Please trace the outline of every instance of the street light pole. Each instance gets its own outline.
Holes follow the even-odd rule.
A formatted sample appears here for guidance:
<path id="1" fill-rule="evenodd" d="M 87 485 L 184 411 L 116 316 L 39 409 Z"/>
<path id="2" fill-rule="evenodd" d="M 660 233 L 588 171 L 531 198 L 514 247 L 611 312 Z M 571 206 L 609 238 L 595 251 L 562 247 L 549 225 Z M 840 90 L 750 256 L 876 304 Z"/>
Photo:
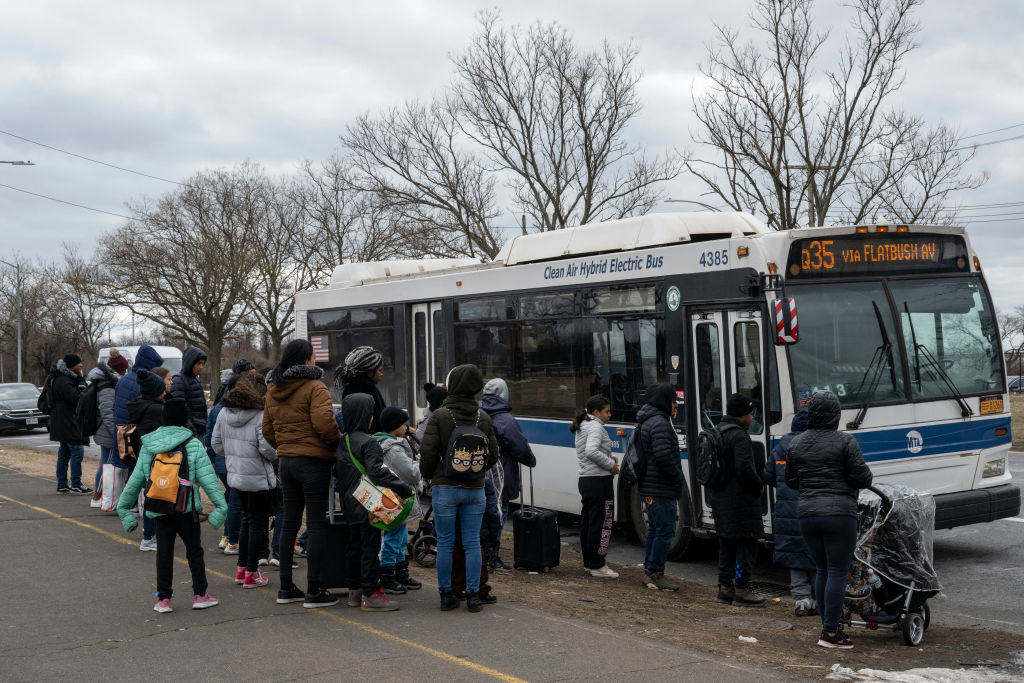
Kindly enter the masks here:
<path id="1" fill-rule="evenodd" d="M 17 317 L 17 369 L 18 383 L 22 382 L 22 287 L 21 268 L 20 264 L 10 263 L 0 258 L 0 263 L 16 268 L 16 295 Z"/>

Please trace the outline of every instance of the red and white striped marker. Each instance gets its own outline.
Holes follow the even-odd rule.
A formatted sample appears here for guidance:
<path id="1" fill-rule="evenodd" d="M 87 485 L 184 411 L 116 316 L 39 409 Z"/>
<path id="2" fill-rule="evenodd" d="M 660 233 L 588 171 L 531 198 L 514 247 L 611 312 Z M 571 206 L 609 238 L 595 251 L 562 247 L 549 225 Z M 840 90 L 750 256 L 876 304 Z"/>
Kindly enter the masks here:
<path id="1" fill-rule="evenodd" d="M 777 343 L 781 344 L 796 343 L 798 340 L 798 330 L 796 308 L 794 298 L 777 299 L 774 303 L 775 314 L 777 333 Z"/>

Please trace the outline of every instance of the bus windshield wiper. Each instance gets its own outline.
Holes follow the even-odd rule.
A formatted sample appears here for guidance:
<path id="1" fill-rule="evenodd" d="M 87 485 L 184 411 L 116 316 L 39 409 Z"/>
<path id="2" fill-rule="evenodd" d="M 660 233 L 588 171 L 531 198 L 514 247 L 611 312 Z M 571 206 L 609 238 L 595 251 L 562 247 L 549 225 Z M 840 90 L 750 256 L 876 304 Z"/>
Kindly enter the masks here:
<path id="1" fill-rule="evenodd" d="M 962 392 L 958 388 L 937 359 L 925 345 L 917 343 L 915 328 L 908 309 L 907 302 L 904 302 L 904 309 L 908 317 L 908 324 L 911 330 L 912 340 L 914 346 L 917 380 L 922 391 L 920 372 L 920 357 L 924 357 L 926 364 L 934 368 L 935 373 L 955 398 L 961 410 L 961 416 L 965 418 L 973 415 L 973 411 Z"/>
<path id="2" fill-rule="evenodd" d="M 888 362 L 891 380 L 895 388 L 896 383 L 891 341 L 886 330 L 879 307 L 876 302 L 872 302 L 876 319 L 883 343 L 877 347 L 858 387 L 857 394 L 863 397 L 860 408 L 854 419 L 847 424 L 847 429 L 858 429 L 864 421 L 868 408 L 869 401 L 874 395 L 884 371 L 883 363 Z M 864 392 L 865 384 L 868 384 L 868 390 Z"/>

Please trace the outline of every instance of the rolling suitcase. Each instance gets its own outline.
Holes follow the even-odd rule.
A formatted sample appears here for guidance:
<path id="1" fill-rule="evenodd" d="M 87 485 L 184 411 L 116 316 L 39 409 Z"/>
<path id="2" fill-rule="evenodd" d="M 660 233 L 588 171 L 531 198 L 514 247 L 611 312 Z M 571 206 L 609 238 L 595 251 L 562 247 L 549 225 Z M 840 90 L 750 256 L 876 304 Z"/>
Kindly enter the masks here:
<path id="1" fill-rule="evenodd" d="M 533 506 L 532 468 L 530 468 L 530 481 L 531 503 L 529 507 L 523 506 L 523 492 L 521 491 L 521 508 L 512 513 L 514 549 L 513 565 L 516 569 L 523 568 L 531 571 L 544 572 L 558 566 L 560 559 L 560 536 L 557 515 L 555 511 L 537 508 Z"/>
<path id="2" fill-rule="evenodd" d="M 346 589 L 349 587 L 348 564 L 346 553 L 348 546 L 348 527 L 343 524 L 328 525 L 325 536 L 326 545 L 323 551 L 320 580 L 322 588 Z"/>

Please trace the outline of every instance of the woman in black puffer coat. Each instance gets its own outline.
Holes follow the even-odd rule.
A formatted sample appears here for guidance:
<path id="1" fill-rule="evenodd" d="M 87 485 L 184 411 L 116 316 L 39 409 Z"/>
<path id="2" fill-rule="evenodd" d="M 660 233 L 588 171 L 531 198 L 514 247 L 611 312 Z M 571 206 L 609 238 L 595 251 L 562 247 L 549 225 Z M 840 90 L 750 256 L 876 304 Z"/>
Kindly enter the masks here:
<path id="1" fill-rule="evenodd" d="M 822 607 L 823 630 L 818 644 L 824 647 L 852 648 L 850 640 L 838 627 L 848 570 L 852 561 L 857 535 L 857 502 L 859 490 L 872 484 L 872 473 L 866 464 L 857 441 L 850 434 L 837 431 L 841 416 L 841 406 L 836 395 L 828 391 L 818 391 L 811 397 L 807 431 L 795 437 L 790 444 L 785 474 L 786 484 L 799 492 L 798 512 L 801 531 L 816 565 L 815 592 Z"/>

